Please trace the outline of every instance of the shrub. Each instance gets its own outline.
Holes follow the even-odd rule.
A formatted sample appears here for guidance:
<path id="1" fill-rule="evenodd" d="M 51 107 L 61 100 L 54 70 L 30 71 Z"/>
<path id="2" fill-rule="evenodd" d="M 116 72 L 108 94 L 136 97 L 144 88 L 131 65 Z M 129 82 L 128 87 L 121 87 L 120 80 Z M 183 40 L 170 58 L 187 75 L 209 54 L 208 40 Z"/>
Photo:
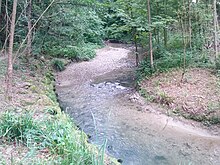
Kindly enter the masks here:
<path id="1" fill-rule="evenodd" d="M 179 50 L 175 50 L 175 52 L 171 51 L 163 50 L 163 51 L 159 49 L 160 50 L 155 51 L 154 54 L 156 57 L 154 61 L 154 70 L 151 69 L 150 63 L 149 59 L 145 60 L 141 62 L 139 67 L 137 71 L 138 80 L 140 80 L 145 77 L 148 76 L 150 76 L 155 73 L 166 72 L 173 68 L 182 68 L 184 64 L 184 56 L 183 51 Z M 187 50 L 185 60 L 186 58 L 186 67 L 197 67 L 214 68 L 214 66 L 210 61 L 207 55 L 205 54 L 208 52 L 204 52 L 192 51 Z"/>
<path id="2" fill-rule="evenodd" d="M 80 49 L 79 47 L 79 54 L 76 56 L 81 60 L 86 61 L 91 59 L 95 57 L 96 54 L 95 49 L 99 47 L 99 46 L 92 44 L 87 44 L 83 45 Z"/>
<path id="3" fill-rule="evenodd" d="M 63 71 L 65 69 L 64 62 L 62 60 L 58 59 L 53 59 L 52 62 L 52 67 L 57 71 Z"/>

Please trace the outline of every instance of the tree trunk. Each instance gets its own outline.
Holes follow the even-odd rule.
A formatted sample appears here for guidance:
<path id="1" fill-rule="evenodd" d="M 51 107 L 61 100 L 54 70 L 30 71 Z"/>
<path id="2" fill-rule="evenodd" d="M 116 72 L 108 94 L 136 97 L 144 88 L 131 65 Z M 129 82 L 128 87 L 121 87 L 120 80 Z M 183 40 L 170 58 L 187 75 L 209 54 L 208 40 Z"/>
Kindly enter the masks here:
<path id="1" fill-rule="evenodd" d="M 165 27 L 163 27 L 164 35 L 164 44 L 165 48 L 167 48 L 168 36 L 168 31 L 166 25 L 167 27 L 167 22 Z M 165 13 L 163 14 L 167 15 L 167 0 L 164 0 Z"/>
<path id="2" fill-rule="evenodd" d="M 32 16 L 32 0 L 29 0 L 28 9 L 28 32 L 27 36 L 28 34 L 27 39 L 27 55 L 30 56 L 32 52 L 32 24 L 31 20 Z"/>
<path id="3" fill-rule="evenodd" d="M 183 9 L 181 10 L 183 11 L 182 16 L 180 13 L 179 20 L 182 32 L 182 39 L 184 48 L 183 51 L 183 57 L 184 55 L 183 62 L 183 72 L 181 77 L 181 81 L 179 82 L 183 83 L 185 81 L 183 81 L 185 73 L 186 73 L 186 55 L 187 39 L 187 24 L 186 26 L 187 20 L 187 16 L 185 2 L 184 0 L 182 2 Z"/>
<path id="4" fill-rule="evenodd" d="M 218 45 L 218 40 L 217 25 L 217 13 L 216 4 L 216 0 L 213 0 L 213 10 L 214 14 L 213 12 L 214 22 L 213 20 L 214 26 L 214 43 L 215 57 L 216 61 L 218 58 L 218 48 L 217 43 Z"/>
<path id="5" fill-rule="evenodd" d="M 157 33 L 155 33 L 157 36 L 157 45 L 161 45 L 160 44 L 160 27 L 157 27 L 156 29 Z M 159 2 L 156 2 L 156 13 L 159 17 Z M 156 47 L 159 48 L 158 46 Z"/>
<path id="6" fill-rule="evenodd" d="M 188 27 L 189 35 L 189 44 L 191 50 L 192 48 L 192 29 L 191 16 L 191 0 L 188 0 L 188 19 L 189 23 Z"/>
<path id="7" fill-rule="evenodd" d="M 6 49 L 8 46 L 9 31 L 9 22 L 10 20 L 8 12 L 8 0 L 6 0 L 5 5 L 4 17 L 2 18 L 4 18 L 6 22 L 5 31 L 4 39 L 4 43 L 2 49 L 3 47 L 2 51 L 4 52 L 4 55 L 6 55 Z M 3 20 L 2 21 L 3 23 Z"/>
<path id="8" fill-rule="evenodd" d="M 0 29 L 2 28 L 1 24 L 2 26 L 2 15 L 1 11 L 2 5 L 2 0 L 0 0 Z M 3 37 L 0 37 L 0 44 L 4 43 L 3 42 Z M 2 46 L 1 48 L 0 46 L 0 56 L 2 52 L 1 51 Z"/>
<path id="9" fill-rule="evenodd" d="M 135 43 L 135 48 L 136 62 L 136 66 L 140 65 L 139 64 L 139 60 L 138 51 L 137 38 L 137 31 L 135 31 L 134 39 Z"/>
<path id="10" fill-rule="evenodd" d="M 2 2 L 2 0 L 0 0 L 0 16 L 1 14 Z"/>
<path id="11" fill-rule="evenodd" d="M 14 40 L 15 24 L 16 16 L 17 4 L 17 0 L 14 0 L 13 4 L 13 8 L 12 12 L 11 21 L 9 42 L 8 55 L 8 63 L 7 74 L 6 83 L 7 83 L 6 95 L 10 100 L 12 96 L 12 84 L 13 68 L 12 58 L 13 48 Z"/>
<path id="12" fill-rule="evenodd" d="M 149 34 L 149 45 L 150 57 L 150 61 L 151 67 L 153 70 L 154 66 L 153 55 L 152 43 L 152 39 L 151 24 L 151 15 L 150 4 L 150 0 L 147 0 L 147 4 L 148 14 L 148 20 Z"/>
<path id="13" fill-rule="evenodd" d="M 165 27 L 163 28 L 164 32 L 164 44 L 165 48 L 167 48 L 167 44 L 168 38 L 167 28 Z"/>

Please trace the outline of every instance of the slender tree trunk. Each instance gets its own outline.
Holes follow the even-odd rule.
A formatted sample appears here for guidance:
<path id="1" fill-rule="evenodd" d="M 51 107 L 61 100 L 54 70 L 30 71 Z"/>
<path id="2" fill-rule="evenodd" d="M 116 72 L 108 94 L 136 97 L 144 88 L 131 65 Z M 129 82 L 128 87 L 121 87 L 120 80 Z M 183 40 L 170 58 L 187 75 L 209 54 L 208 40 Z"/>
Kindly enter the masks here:
<path id="1" fill-rule="evenodd" d="M 15 24 L 16 16 L 17 4 L 17 0 L 14 0 L 13 5 L 12 15 L 11 18 L 10 35 L 9 40 L 8 57 L 8 64 L 7 73 L 6 84 L 7 82 L 6 96 L 10 99 L 11 99 L 12 91 L 12 83 L 13 69 L 12 56 L 13 50 L 14 38 Z"/>
<path id="2" fill-rule="evenodd" d="M 0 0 L 0 16 L 1 14 L 2 2 L 2 0 Z"/>
<path id="3" fill-rule="evenodd" d="M 179 18 L 180 25 L 182 32 L 182 39 L 184 48 L 183 51 L 183 72 L 181 77 L 181 81 L 179 82 L 183 83 L 184 76 L 186 71 L 186 52 L 187 40 L 186 36 L 187 30 L 187 24 L 186 26 L 187 20 L 186 9 L 185 5 L 185 1 L 183 0 L 182 2 L 183 10 L 182 8 L 183 13 L 182 13 L 178 16 Z"/>
<path id="4" fill-rule="evenodd" d="M 167 48 L 168 36 L 168 31 L 166 27 L 163 27 L 164 35 L 164 44 L 165 48 Z M 164 0 L 165 13 L 163 14 L 167 15 L 167 0 Z M 166 24 L 167 24 L 167 23 L 166 22 Z"/>
<path id="5" fill-rule="evenodd" d="M 168 38 L 167 28 L 165 27 L 163 28 L 164 32 L 164 44 L 165 48 L 167 48 L 167 44 Z"/>
<path id="6" fill-rule="evenodd" d="M 156 32 L 157 36 L 157 45 L 161 45 L 160 44 L 160 27 L 158 27 L 156 28 L 157 34 Z M 156 13 L 159 17 L 159 2 L 156 2 Z M 159 48 L 158 46 L 156 47 Z"/>
<path id="7" fill-rule="evenodd" d="M 1 11 L 2 5 L 2 0 L 0 0 L 0 30 L 2 27 L 1 28 L 2 23 L 2 15 Z M 3 42 L 1 36 L 0 39 L 1 45 Z M 0 56 L 2 52 L 1 51 L 1 46 L 0 49 Z"/>
<path id="8" fill-rule="evenodd" d="M 30 56 L 32 52 L 32 24 L 31 20 L 32 16 L 31 17 L 32 13 L 32 0 L 29 0 L 28 7 L 28 32 L 27 36 L 28 34 L 27 39 L 27 55 Z"/>
<path id="9" fill-rule="evenodd" d="M 191 16 L 191 0 L 188 0 L 188 18 L 189 24 L 188 28 L 189 34 L 189 44 L 191 50 L 192 48 L 192 29 Z"/>
<path id="10" fill-rule="evenodd" d="M 5 55 L 6 54 L 6 50 L 8 46 L 8 41 L 9 35 L 8 37 L 9 31 L 9 20 L 10 20 L 8 12 L 8 0 L 6 0 L 5 5 L 5 11 L 4 18 L 6 22 L 5 33 L 4 39 L 5 39 L 3 47 L 3 51 Z"/>
<path id="11" fill-rule="evenodd" d="M 214 43 L 215 57 L 216 61 L 218 58 L 218 45 L 217 47 L 218 43 L 218 39 L 217 26 L 217 13 L 216 4 L 216 0 L 213 0 L 213 10 L 214 14 L 213 12 L 214 22 L 213 20 L 214 26 Z"/>
<path id="12" fill-rule="evenodd" d="M 136 62 L 136 66 L 140 65 L 139 64 L 139 59 L 138 52 L 137 39 L 137 32 L 135 32 L 134 38 L 135 44 L 135 48 Z"/>
<path id="13" fill-rule="evenodd" d="M 154 66 L 153 55 L 152 43 L 152 39 L 151 24 L 151 15 L 150 4 L 150 0 L 147 0 L 147 4 L 148 14 L 148 20 L 149 34 L 149 42 L 150 56 L 150 61 L 151 67 L 153 70 Z"/>

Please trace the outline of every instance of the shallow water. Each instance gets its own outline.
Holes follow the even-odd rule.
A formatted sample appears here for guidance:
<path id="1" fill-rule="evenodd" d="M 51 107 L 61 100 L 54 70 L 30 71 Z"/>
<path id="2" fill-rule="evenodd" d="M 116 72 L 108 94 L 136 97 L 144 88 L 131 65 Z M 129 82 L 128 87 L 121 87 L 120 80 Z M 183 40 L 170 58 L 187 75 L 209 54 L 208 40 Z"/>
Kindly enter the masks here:
<path id="1" fill-rule="evenodd" d="M 84 62 L 76 64 L 72 64 L 63 72 L 57 74 L 57 91 L 62 105 L 75 121 L 85 132 L 91 136 L 90 141 L 95 144 L 102 145 L 106 139 L 107 141 L 106 153 L 118 159 L 124 160 L 122 164 L 129 165 L 166 165 L 189 164 L 199 164 L 203 165 L 220 164 L 220 137 L 212 136 L 205 131 L 182 123 L 164 115 L 154 110 L 154 107 L 143 102 L 134 89 L 134 76 L 135 64 L 134 57 L 128 55 L 130 51 L 123 48 L 117 48 L 109 47 L 97 51 L 97 57 L 93 60 L 89 62 Z"/>

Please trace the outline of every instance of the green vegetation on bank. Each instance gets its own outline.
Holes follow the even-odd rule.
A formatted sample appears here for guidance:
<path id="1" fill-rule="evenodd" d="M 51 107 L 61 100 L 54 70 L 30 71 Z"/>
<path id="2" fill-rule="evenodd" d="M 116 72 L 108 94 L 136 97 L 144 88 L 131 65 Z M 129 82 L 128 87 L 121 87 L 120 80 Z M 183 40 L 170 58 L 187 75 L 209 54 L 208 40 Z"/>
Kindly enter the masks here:
<path id="1" fill-rule="evenodd" d="M 101 150 L 99 151 L 95 148 L 87 143 L 87 136 L 76 128 L 71 120 L 68 116 L 63 113 L 60 113 L 54 116 L 49 116 L 51 117 L 39 120 L 34 120 L 31 114 L 18 114 L 11 112 L 6 112 L 1 116 L 0 123 L 0 137 L 9 143 L 12 142 L 17 144 L 15 145 L 22 145 L 28 148 L 29 152 L 25 156 L 20 162 L 10 162 L 13 164 L 27 164 L 28 159 L 30 161 L 29 163 L 44 164 L 60 164 L 65 165 L 74 164 L 78 164 L 99 165 L 104 164 L 104 152 Z M 49 155 L 55 155 L 50 157 L 46 161 L 46 156 L 44 161 L 40 160 L 37 156 L 40 152 L 48 152 Z M 13 156 L 11 159 L 14 160 Z"/>
<path id="2" fill-rule="evenodd" d="M 149 59 L 143 60 L 140 64 L 138 68 L 137 73 L 138 80 L 139 82 L 144 79 L 146 78 L 150 78 L 152 75 L 164 72 L 172 71 L 171 70 L 176 68 L 180 69 L 184 69 L 183 63 L 184 59 L 182 50 L 175 51 L 157 50 L 159 51 L 155 51 L 155 57 L 156 57 L 154 61 L 154 68 L 152 69 L 149 63 Z M 218 67 L 215 63 L 210 61 L 209 58 L 208 51 L 200 52 L 199 53 L 196 49 L 195 51 L 187 51 L 185 57 L 186 63 L 185 67 L 188 68 L 197 68 L 195 67 L 203 68 L 212 69 L 218 72 L 219 68 Z"/>

